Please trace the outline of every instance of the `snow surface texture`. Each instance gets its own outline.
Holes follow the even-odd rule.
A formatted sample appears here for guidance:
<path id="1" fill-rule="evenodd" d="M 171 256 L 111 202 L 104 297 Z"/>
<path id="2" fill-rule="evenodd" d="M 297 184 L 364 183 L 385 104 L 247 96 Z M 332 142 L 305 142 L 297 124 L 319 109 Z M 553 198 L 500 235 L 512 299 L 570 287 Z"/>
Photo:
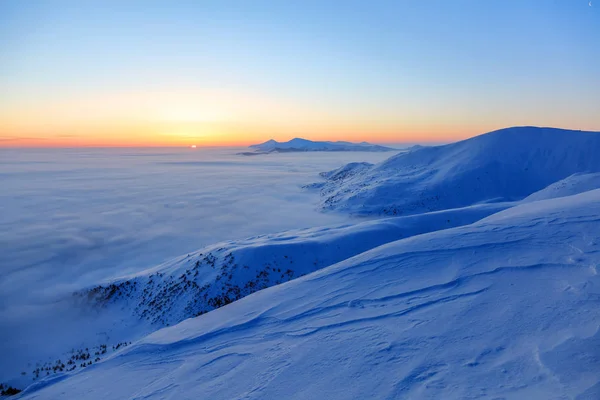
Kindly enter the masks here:
<path id="1" fill-rule="evenodd" d="M 325 151 L 329 152 L 344 151 L 378 152 L 395 151 L 396 149 L 379 145 L 375 145 L 365 142 L 355 143 L 340 141 L 335 142 L 325 141 L 312 141 L 300 138 L 296 138 L 286 142 L 278 142 L 272 139 L 263 143 L 249 146 L 255 152 L 244 152 L 239 154 L 248 155 L 264 154 L 276 152 L 296 152 L 319 151 Z"/>
<path id="2" fill-rule="evenodd" d="M 501 212 L 470 225 L 417 236 L 389 243 L 298 279 L 259 292 L 207 314 L 158 331 L 76 374 L 62 375 L 29 387 L 23 398 L 149 399 L 172 398 L 248 399 L 269 398 L 337 399 L 360 398 L 415 398 L 598 399 L 600 394 L 600 276 L 600 189 L 583 194 L 521 205 Z"/>
<path id="3" fill-rule="evenodd" d="M 437 210 L 461 207 L 483 202 L 520 200 L 527 196 L 575 173 L 600 173 L 600 132 L 571 131 L 551 128 L 518 127 L 500 130 L 448 145 L 416 148 L 396 155 L 376 165 L 352 164 L 322 175 L 327 182 L 312 185 L 321 189 L 321 205 L 324 210 L 334 210 L 360 215 L 408 215 Z M 593 187 L 595 183 L 592 178 L 588 183 Z"/>

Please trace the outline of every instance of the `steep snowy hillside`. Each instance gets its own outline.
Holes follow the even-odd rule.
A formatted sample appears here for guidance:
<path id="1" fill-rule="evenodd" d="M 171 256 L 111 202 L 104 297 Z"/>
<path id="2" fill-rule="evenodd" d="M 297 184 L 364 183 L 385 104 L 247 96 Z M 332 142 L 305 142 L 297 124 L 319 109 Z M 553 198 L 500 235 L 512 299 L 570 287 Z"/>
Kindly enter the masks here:
<path id="1" fill-rule="evenodd" d="M 383 219 L 352 225 L 308 229 L 261 236 L 237 241 L 224 242 L 209 246 L 141 273 L 98 285 L 75 293 L 61 308 L 50 306 L 45 320 L 38 322 L 52 338 L 52 346 L 42 340 L 40 346 L 32 346 L 32 338 L 11 349 L 4 361 L 0 382 L 5 382 L 21 387 L 41 378 L 92 365 L 111 353 L 113 346 L 135 340 L 153 331 L 205 313 L 228 304 L 257 291 L 304 275 L 351 257 L 385 243 L 419 234 L 468 224 L 511 206 L 511 203 L 477 206 L 413 216 Z M 68 308 L 78 311 L 69 319 Z"/>
<path id="2" fill-rule="evenodd" d="M 600 172 L 600 132 L 571 131 L 551 128 L 518 127 L 500 130 L 459 142 L 441 146 L 419 148 L 393 156 L 384 162 L 367 168 L 363 165 L 352 166 L 350 174 L 340 177 L 338 173 L 323 176 L 328 180 L 320 184 L 323 209 L 347 212 L 355 214 L 404 215 L 465 206 L 483 202 L 520 200 L 527 196 L 575 173 Z"/>
<path id="3" fill-rule="evenodd" d="M 77 298 L 87 305 L 105 308 L 112 306 L 122 310 L 124 305 L 133 315 L 161 326 L 168 326 L 228 304 L 254 292 L 312 272 L 389 242 L 419 234 L 468 224 L 509 207 L 513 203 L 498 203 L 397 218 L 391 218 L 338 227 L 330 227 L 299 230 L 213 245 L 140 274 L 97 286 L 75 294 Z"/>
<path id="4" fill-rule="evenodd" d="M 392 151 L 397 150 L 392 148 L 368 143 L 367 142 L 355 143 L 340 141 L 335 142 L 325 141 L 314 141 L 300 138 L 296 138 L 286 142 L 278 142 L 272 139 L 264 143 L 248 146 L 256 151 L 254 152 L 241 154 L 246 155 L 263 154 L 273 152 L 295 152 L 318 151 L 364 151 L 373 152 Z"/>
<path id="5" fill-rule="evenodd" d="M 114 398 L 158 399 L 165 398 L 255 399 L 262 398 L 344 399 L 353 398 L 411 398 L 600 399 L 600 240 L 600 189 L 573 196 L 526 204 L 506 210 L 470 225 L 421 235 L 384 245 L 296 280 L 263 290 L 225 307 L 156 332 L 83 371 L 46 380 L 28 389 L 23 398 L 40 399 L 73 398 L 99 399 Z"/>

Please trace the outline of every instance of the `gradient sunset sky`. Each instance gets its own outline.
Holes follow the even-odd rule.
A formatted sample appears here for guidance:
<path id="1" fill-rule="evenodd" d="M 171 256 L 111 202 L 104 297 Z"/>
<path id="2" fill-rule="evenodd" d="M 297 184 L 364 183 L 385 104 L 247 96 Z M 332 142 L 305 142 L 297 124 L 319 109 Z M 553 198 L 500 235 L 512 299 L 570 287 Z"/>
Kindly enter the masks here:
<path id="1" fill-rule="evenodd" d="M 257 1 L 66 1 L 0 0 L 0 146 L 97 146 L 244 145 L 273 138 L 280 140 L 303 137 L 315 140 L 347 140 L 386 143 L 444 141 L 460 139 L 507 126 L 534 125 L 600 131 L 600 2 L 590 5 L 589 0 L 433 0 L 359 1 L 347 0 Z"/>

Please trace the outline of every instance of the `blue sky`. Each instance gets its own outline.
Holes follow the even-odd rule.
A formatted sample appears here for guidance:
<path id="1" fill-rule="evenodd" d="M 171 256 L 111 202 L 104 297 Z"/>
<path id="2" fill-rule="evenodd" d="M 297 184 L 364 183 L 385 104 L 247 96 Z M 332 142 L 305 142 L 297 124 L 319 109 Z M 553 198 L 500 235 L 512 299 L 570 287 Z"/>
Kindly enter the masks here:
<path id="1" fill-rule="evenodd" d="M 102 108 L 114 98 L 143 95 L 156 108 L 165 96 L 182 108 L 210 107 L 210 96 L 218 92 L 218 114 L 234 115 L 219 127 L 196 126 L 188 129 L 209 136 L 253 137 L 260 129 L 284 138 L 302 132 L 305 136 L 362 138 L 386 139 L 459 137 L 511 125 L 529 124 L 600 130 L 600 8 L 578 0 L 516 1 L 194 1 L 154 2 L 7 1 L 0 3 L 0 135 L 16 138 L 22 135 L 53 137 L 58 131 L 82 134 L 86 125 L 77 118 L 70 122 L 68 112 L 62 112 L 60 121 L 46 115 L 47 105 L 103 102 Z M 126 120 L 120 111 L 107 109 L 101 116 L 107 120 Z M 14 116 L 48 120 L 47 126 L 31 126 Z M 140 123 L 142 111 L 131 109 L 131 120 L 147 128 L 152 118 Z M 188 99 L 198 93 L 212 93 L 199 103 Z M 227 103 L 235 103 L 234 111 L 227 109 Z"/>

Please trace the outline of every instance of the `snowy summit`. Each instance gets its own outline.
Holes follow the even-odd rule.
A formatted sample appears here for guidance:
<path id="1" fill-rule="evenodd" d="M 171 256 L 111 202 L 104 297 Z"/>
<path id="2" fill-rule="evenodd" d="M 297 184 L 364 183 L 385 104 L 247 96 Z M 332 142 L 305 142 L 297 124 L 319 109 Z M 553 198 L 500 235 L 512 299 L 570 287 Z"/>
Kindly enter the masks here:
<path id="1" fill-rule="evenodd" d="M 549 128 L 529 127 L 513 127 L 488 133 L 458 142 L 440 146 L 420 147 L 395 155 L 377 165 L 351 164 L 321 175 L 327 180 L 312 186 L 321 187 L 321 207 L 326 210 L 342 211 L 360 215 L 407 215 L 472 205 L 476 203 L 519 200 L 573 174 L 600 172 L 600 133 Z"/>

